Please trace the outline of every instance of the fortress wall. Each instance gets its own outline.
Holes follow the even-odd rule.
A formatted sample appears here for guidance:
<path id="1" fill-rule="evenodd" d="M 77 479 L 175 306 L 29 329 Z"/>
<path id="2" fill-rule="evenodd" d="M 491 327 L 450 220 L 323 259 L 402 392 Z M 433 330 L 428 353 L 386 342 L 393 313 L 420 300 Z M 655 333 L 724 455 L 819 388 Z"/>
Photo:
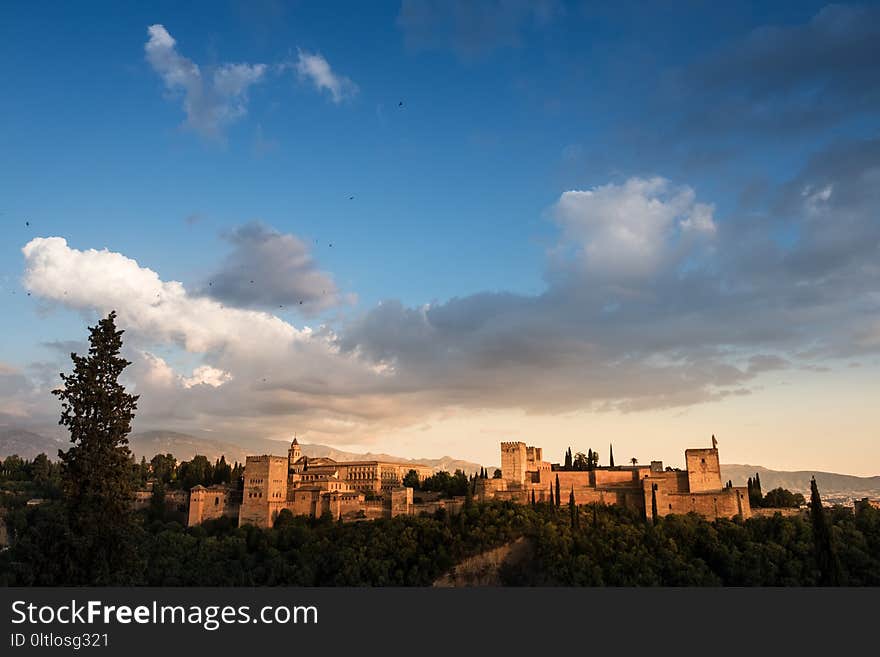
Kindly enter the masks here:
<path id="1" fill-rule="evenodd" d="M 638 470 L 628 469 L 596 469 L 591 471 L 593 486 L 600 487 L 608 485 L 633 482 L 637 482 L 640 478 Z M 649 467 L 644 469 L 649 472 Z"/>
<path id="2" fill-rule="evenodd" d="M 695 493 L 669 493 L 663 496 L 658 495 L 658 515 L 662 517 L 671 514 L 685 514 L 693 512 L 709 519 L 738 517 L 741 512 L 744 518 L 750 517 L 751 513 L 746 492 L 741 488 L 733 488 L 713 492 Z"/>

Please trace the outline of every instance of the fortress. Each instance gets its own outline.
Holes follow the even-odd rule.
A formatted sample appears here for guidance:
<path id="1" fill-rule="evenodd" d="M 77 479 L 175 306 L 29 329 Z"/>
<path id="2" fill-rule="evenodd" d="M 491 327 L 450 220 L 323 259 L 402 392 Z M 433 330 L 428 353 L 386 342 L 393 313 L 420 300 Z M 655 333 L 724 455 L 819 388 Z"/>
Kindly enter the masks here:
<path id="1" fill-rule="evenodd" d="M 432 467 L 417 464 L 370 461 L 338 462 L 329 458 L 309 458 L 303 455 L 298 440 L 294 438 L 286 456 L 263 455 L 246 457 L 242 491 L 237 491 L 222 485 L 193 487 L 190 494 L 188 524 L 192 525 L 223 516 L 237 518 L 239 523 L 269 528 L 283 509 L 288 509 L 295 515 L 309 515 L 315 517 L 328 513 L 337 518 L 348 520 L 388 517 L 413 513 L 413 488 L 403 487 L 403 479 L 410 470 L 414 470 L 420 482 L 433 473 Z"/>
<path id="2" fill-rule="evenodd" d="M 241 491 L 222 485 L 193 487 L 189 495 L 188 524 L 193 525 L 219 517 L 237 518 L 238 523 L 270 528 L 280 512 L 286 508 L 295 515 L 321 516 L 329 513 L 334 519 L 359 520 L 431 512 L 443 506 L 453 512 L 461 507 L 464 497 L 451 500 L 414 501 L 413 488 L 402 486 L 405 477 L 412 469 L 420 482 L 434 473 L 429 466 L 375 461 L 338 462 L 329 458 L 309 458 L 302 455 L 298 442 L 294 438 L 286 456 L 247 456 Z M 723 485 L 717 445 L 713 435 L 711 448 L 694 448 L 685 450 L 685 470 L 665 468 L 661 461 L 652 461 L 649 465 L 564 467 L 544 461 L 542 447 L 527 446 L 525 442 L 501 442 L 501 478 L 478 478 L 474 480 L 474 497 L 479 500 L 508 500 L 523 504 L 552 501 L 558 493 L 566 503 L 572 493 L 577 505 L 592 503 L 617 504 L 640 511 L 648 519 L 673 514 L 696 513 L 708 519 L 739 517 L 744 519 L 752 516 L 747 488 Z"/>
<path id="3" fill-rule="evenodd" d="M 652 461 L 648 466 L 594 466 L 583 469 L 564 468 L 542 460 L 542 448 L 529 446 L 522 442 L 501 442 L 501 477 L 496 479 L 480 479 L 477 483 L 477 499 L 506 499 L 522 503 L 550 501 L 558 493 L 566 503 L 573 492 L 577 505 L 592 503 L 618 504 L 641 511 L 649 519 L 670 514 L 696 513 L 708 519 L 739 517 L 744 519 L 752 516 L 747 487 L 728 486 L 722 483 L 718 448 L 713 435 L 711 448 L 686 449 L 685 454 L 686 470 L 664 468 L 661 461 Z"/>

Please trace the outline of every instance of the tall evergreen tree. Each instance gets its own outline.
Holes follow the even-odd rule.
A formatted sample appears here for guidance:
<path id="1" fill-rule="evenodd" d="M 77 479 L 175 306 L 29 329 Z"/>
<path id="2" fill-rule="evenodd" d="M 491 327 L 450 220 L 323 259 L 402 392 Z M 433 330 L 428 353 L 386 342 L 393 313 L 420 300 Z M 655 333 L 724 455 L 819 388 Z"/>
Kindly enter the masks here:
<path id="1" fill-rule="evenodd" d="M 833 543 L 830 526 L 823 507 L 815 478 L 814 476 L 811 480 L 811 492 L 810 511 L 813 533 L 815 557 L 820 574 L 820 583 L 825 586 L 839 586 L 842 582 L 841 564 Z"/>
<path id="2" fill-rule="evenodd" d="M 571 448 L 569 447 L 565 453 L 564 462 L 564 466 L 566 470 L 571 470 L 572 466 L 572 457 Z"/>
<path id="3" fill-rule="evenodd" d="M 756 495 L 761 498 L 763 498 L 763 494 L 760 480 L 760 476 L 758 472 L 756 472 L 755 477 L 753 484 L 756 489 Z"/>
<path id="4" fill-rule="evenodd" d="M 657 489 L 657 484 L 652 484 L 652 522 L 656 523 L 658 516 L 657 494 L 656 496 Z"/>
<path id="5" fill-rule="evenodd" d="M 575 503 L 575 498 L 573 490 L 573 487 L 571 488 L 569 499 L 570 522 L 572 529 L 578 526 L 578 520 L 577 507 Z"/>
<path id="6" fill-rule="evenodd" d="M 64 386 L 51 392 L 61 400 L 62 411 L 59 423 L 68 428 L 72 445 L 67 451 L 59 451 L 65 504 L 73 538 L 71 562 L 79 572 L 69 574 L 79 584 L 106 585 L 129 583 L 137 563 L 137 554 L 133 539 L 134 523 L 132 510 L 133 492 L 128 437 L 139 397 L 127 393 L 117 379 L 130 363 L 120 356 L 123 331 L 117 329 L 115 323 L 116 313 L 112 312 L 90 329 L 88 355 L 82 356 L 72 353 L 73 374 L 60 374 Z"/>
<path id="7" fill-rule="evenodd" d="M 555 502 L 557 507 L 561 506 L 560 489 L 560 482 L 558 474 L 556 475 L 555 490 Z"/>
<path id="8" fill-rule="evenodd" d="M 531 494 L 531 506 L 534 507 L 535 507 L 536 503 L 535 493 L 534 489 L 532 489 Z"/>
<path id="9" fill-rule="evenodd" d="M 553 486 L 554 485 L 550 484 L 549 491 L 549 502 L 552 507 L 554 505 Z"/>
<path id="10" fill-rule="evenodd" d="M 592 470 L 593 468 L 594 457 L 592 449 L 588 449 L 588 454 L 587 458 L 588 462 L 588 470 Z"/>
<path id="11" fill-rule="evenodd" d="M 613 453 L 613 445 L 610 445 L 609 448 L 610 467 L 615 467 Z"/>

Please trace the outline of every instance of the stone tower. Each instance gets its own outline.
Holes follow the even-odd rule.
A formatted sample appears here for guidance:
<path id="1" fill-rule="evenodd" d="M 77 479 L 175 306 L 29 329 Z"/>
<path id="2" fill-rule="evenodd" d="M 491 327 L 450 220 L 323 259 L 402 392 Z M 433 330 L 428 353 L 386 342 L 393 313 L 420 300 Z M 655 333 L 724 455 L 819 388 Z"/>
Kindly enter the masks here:
<path id="1" fill-rule="evenodd" d="M 525 483 L 527 466 L 527 445 L 523 442 L 501 442 L 501 454 L 502 478 L 507 481 L 512 483 L 516 483 L 521 485 Z"/>
<path id="2" fill-rule="evenodd" d="M 288 455 L 289 467 L 292 468 L 295 462 L 301 458 L 301 448 L 295 436 L 292 442 L 288 451 Z"/>

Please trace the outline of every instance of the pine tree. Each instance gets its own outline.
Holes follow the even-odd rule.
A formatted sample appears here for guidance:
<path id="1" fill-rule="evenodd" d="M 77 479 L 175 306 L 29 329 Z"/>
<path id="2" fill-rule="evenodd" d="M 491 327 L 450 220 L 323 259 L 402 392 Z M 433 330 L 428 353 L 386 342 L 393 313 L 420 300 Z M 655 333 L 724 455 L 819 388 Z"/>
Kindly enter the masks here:
<path id="1" fill-rule="evenodd" d="M 841 565 L 832 540 L 831 530 L 822 504 L 815 477 L 811 478 L 811 492 L 810 511 L 813 533 L 815 557 L 820 574 L 820 583 L 825 586 L 839 586 L 842 582 Z"/>
<path id="2" fill-rule="evenodd" d="M 61 376 L 64 386 L 51 392 L 61 400 L 62 411 L 59 423 L 68 428 L 72 445 L 66 452 L 59 450 L 65 506 L 74 541 L 71 546 L 73 567 L 80 571 L 68 573 L 77 584 L 118 585 L 130 582 L 133 570 L 137 565 L 137 554 L 133 539 L 134 523 L 132 511 L 133 488 L 128 437 L 139 397 L 127 393 L 117 379 L 130 363 L 120 356 L 123 331 L 116 329 L 114 311 L 90 330 L 88 355 L 82 356 L 72 353 L 73 373 Z"/>
<path id="3" fill-rule="evenodd" d="M 613 445 L 610 445 L 609 449 L 610 459 L 610 467 L 615 467 L 614 463 L 613 450 Z"/>
<path id="4" fill-rule="evenodd" d="M 560 489 L 560 482 L 558 474 L 556 475 L 555 490 L 555 502 L 557 507 L 561 506 Z"/>

